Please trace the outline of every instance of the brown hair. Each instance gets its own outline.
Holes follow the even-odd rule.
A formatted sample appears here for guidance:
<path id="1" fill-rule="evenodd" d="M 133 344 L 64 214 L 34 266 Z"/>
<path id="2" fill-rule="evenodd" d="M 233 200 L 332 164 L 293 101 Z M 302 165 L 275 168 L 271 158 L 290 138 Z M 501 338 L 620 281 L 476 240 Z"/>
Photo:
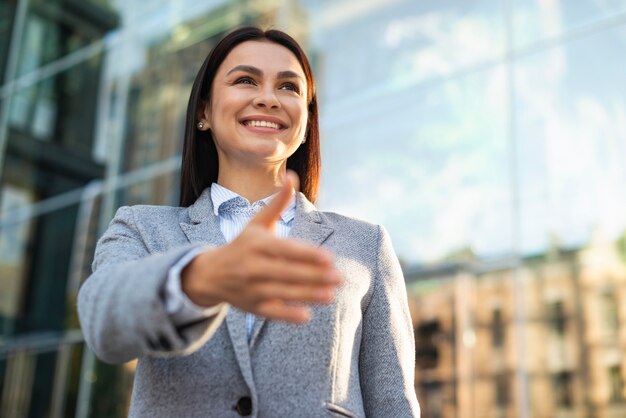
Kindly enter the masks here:
<path id="1" fill-rule="evenodd" d="M 306 141 L 287 159 L 287 168 L 294 170 L 300 178 L 300 190 L 310 201 L 315 202 L 319 186 L 321 160 L 320 153 L 318 112 L 314 78 L 309 62 L 303 50 L 295 40 L 284 32 L 277 30 L 264 31 L 256 27 L 243 27 L 233 31 L 224 37 L 211 51 L 200 68 L 193 84 L 187 109 L 181 169 L 180 206 L 186 207 L 194 203 L 204 189 L 217 181 L 219 161 L 215 144 L 210 130 L 202 132 L 196 128 L 198 114 L 202 111 L 204 105 L 210 101 L 212 84 L 219 67 L 233 48 L 244 42 L 252 40 L 272 42 L 284 46 L 294 54 L 302 66 L 307 82 L 308 118 L 305 136 Z"/>

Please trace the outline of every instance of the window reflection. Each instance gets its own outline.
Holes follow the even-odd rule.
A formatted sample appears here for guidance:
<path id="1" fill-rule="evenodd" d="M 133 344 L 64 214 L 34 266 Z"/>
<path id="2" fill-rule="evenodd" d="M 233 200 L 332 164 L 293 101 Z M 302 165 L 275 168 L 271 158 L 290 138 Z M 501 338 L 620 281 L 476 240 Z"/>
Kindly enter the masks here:
<path id="1" fill-rule="evenodd" d="M 415 329 L 416 346 L 416 362 L 421 369 L 427 369 L 436 368 L 439 360 L 439 352 L 437 346 L 437 339 L 440 333 L 440 324 L 436 321 L 422 323 Z"/>
<path id="2" fill-rule="evenodd" d="M 2 291 L 0 295 L 0 335 L 7 335 L 14 331 L 15 323 L 21 312 L 26 280 L 27 269 L 28 245 L 31 239 L 32 225 L 30 221 L 26 221 L 3 227 L 0 233 L 0 287 Z M 1 213 L 6 213 L 16 208 L 23 207 L 34 202 L 34 196 L 30 190 L 8 185 L 2 189 L 1 204 Z"/>
<path id="3" fill-rule="evenodd" d="M 467 407 L 480 417 L 518 416 L 514 410 L 519 383 L 519 366 L 529 395 L 531 416 L 557 416 L 557 411 L 565 409 L 584 411 L 585 405 L 618 414 L 623 401 L 622 349 L 619 337 L 623 331 L 622 323 L 616 313 L 616 299 L 623 303 L 626 278 L 626 267 L 618 245 L 609 242 L 578 250 L 553 250 L 547 254 L 525 257 L 519 272 L 506 268 L 506 263 L 475 260 L 463 263 L 443 263 L 438 267 L 408 270 L 406 275 L 417 344 L 416 387 L 419 398 L 426 406 L 439 401 L 440 397 L 429 385 L 436 380 L 445 395 L 447 386 L 457 402 L 440 406 L 450 417 Z M 515 285 L 516 275 L 521 279 L 521 312 L 514 304 L 518 290 Z M 580 391 L 580 387 L 593 387 L 591 391 Z M 441 338 L 444 334 L 456 338 Z"/>
<path id="4" fill-rule="evenodd" d="M 0 416 L 7 417 L 71 416 L 75 414 L 76 401 L 83 347 L 81 344 L 58 345 L 53 350 L 39 351 L 25 350 L 10 354 L 5 357 L 6 353 L 0 353 Z"/>
<path id="5" fill-rule="evenodd" d="M 624 56 L 626 3 L 617 0 L 428 2 L 392 1 L 209 1 L 29 1 L 16 75 L 34 77 L 27 83 L 2 92 L 9 102 L 0 189 L 2 215 L 48 203 L 60 196 L 73 196 L 62 206 L 0 227 L 0 416 L 75 415 L 81 378 L 90 391 L 89 416 L 125 416 L 135 364 L 113 367 L 99 363 L 83 371 L 82 344 L 65 342 L 59 334 L 78 327 L 73 305 L 78 284 L 88 273 L 95 239 L 117 205 L 128 204 L 176 204 L 177 173 L 187 95 L 197 68 L 217 37 L 240 23 L 258 23 L 287 28 L 307 47 L 315 69 L 321 103 L 324 162 L 320 208 L 334 210 L 386 225 L 405 269 L 416 343 L 416 387 L 424 418 L 481 417 L 539 417 L 584 416 L 591 411 L 599 417 L 624 416 L 623 309 L 626 299 L 626 201 L 623 195 L 626 125 Z M 13 15 L 17 0 L 0 2 L 0 74 L 4 75 Z M 103 178 L 116 187 L 90 200 L 81 192 Z M 57 333 L 51 348 L 42 351 L 43 333 Z M 39 348 L 13 348 L 30 336 Z M 506 37 L 511 36 L 512 50 L 507 50 Z"/>
<path id="6" fill-rule="evenodd" d="M 557 337 L 562 338 L 565 334 L 565 328 L 566 320 L 562 301 L 556 301 L 551 303 L 548 308 L 549 312 L 549 321 L 550 329 Z"/>
<path id="7" fill-rule="evenodd" d="M 67 59 L 67 56 L 99 40 L 107 32 L 118 26 L 119 22 L 118 16 L 108 6 L 102 7 L 108 1 L 62 1 L 56 0 L 48 1 L 35 0 L 29 1 L 22 36 L 22 44 L 17 69 L 17 77 L 39 71 L 44 66 L 60 59 Z"/>
<path id="8" fill-rule="evenodd" d="M 554 403 L 557 408 L 571 408 L 573 404 L 572 381 L 572 373 L 565 371 L 563 372 L 559 372 L 554 374 L 552 378 L 552 383 L 554 394 Z"/>
<path id="9" fill-rule="evenodd" d="M 9 146 L 26 147 L 21 142 L 30 141 L 29 147 L 46 147 L 50 149 L 61 148 L 64 153 L 86 160 L 91 159 L 94 136 L 95 117 L 97 113 L 96 96 L 84 92 L 97 92 L 101 61 L 101 57 L 97 56 L 53 77 L 44 79 L 34 85 L 18 89 L 11 99 L 9 111 Z M 43 141 L 52 145 L 39 145 L 35 141 Z M 76 161 L 74 165 L 79 166 L 80 162 Z M 30 154 L 37 153 L 35 148 Z"/>
<path id="10" fill-rule="evenodd" d="M 16 1 L 2 1 L 0 4 L 0 80 L 4 80 L 5 73 L 8 56 L 11 37 L 11 33 L 13 26 Z"/>
<path id="11" fill-rule="evenodd" d="M 323 126 L 325 172 L 322 179 L 321 206 L 384 224 L 389 230 L 401 258 L 407 263 L 431 262 L 444 259 L 462 259 L 467 256 L 492 256 L 510 253 L 512 248 L 506 137 L 504 120 L 506 110 L 504 68 L 498 67 L 492 70 L 473 74 L 436 84 L 412 88 L 365 102 L 356 107 L 334 108 Z"/>
<path id="12" fill-rule="evenodd" d="M 626 34 L 625 28 L 614 29 L 522 59 L 516 73 L 516 123 L 518 128 L 522 232 L 521 243 L 523 253 L 544 252 L 551 245 L 576 248 L 591 240 L 616 239 L 626 228 L 625 202 L 619 179 L 624 176 L 624 153 L 622 144 L 626 129 L 626 107 L 624 103 L 626 80 L 618 69 Z M 613 62 L 615 65 L 604 65 L 600 62 Z"/>
<path id="13" fill-rule="evenodd" d="M 542 0 L 513 0 L 513 31 L 515 45 L 519 47 L 559 36 L 567 36 L 568 33 L 606 21 L 608 25 L 614 23 L 614 18 L 622 18 L 626 10 L 626 4 L 619 0 L 579 0 L 575 1 L 559 0 L 546 1 Z"/>
<path id="14" fill-rule="evenodd" d="M 377 98 L 379 94 L 392 93 L 417 83 L 452 74 L 500 56 L 504 49 L 503 1 L 477 1 L 471 2 L 449 1 L 434 3 L 401 0 L 392 2 L 376 1 L 361 2 L 353 1 L 328 2 L 322 7 L 312 8 L 312 18 L 317 24 L 315 31 L 316 48 L 323 56 L 324 65 L 329 71 L 321 69 L 321 86 L 324 100 L 331 102 L 353 102 L 358 97 L 357 106 Z"/>
<path id="15" fill-rule="evenodd" d="M 619 338 L 619 316 L 618 303 L 616 295 L 612 293 L 606 293 L 601 296 L 601 307 L 603 319 L 603 326 L 604 332 L 607 337 L 607 340 L 614 341 Z"/>
<path id="16" fill-rule="evenodd" d="M 626 399 L 624 395 L 624 381 L 622 371 L 620 365 L 615 365 L 608 368 L 609 386 L 609 390 L 610 396 L 609 398 L 611 403 L 620 403 L 625 401 Z"/>
<path id="17" fill-rule="evenodd" d="M 494 347 L 502 347 L 504 342 L 504 330 L 505 332 L 504 323 L 502 317 L 502 311 L 498 308 L 492 312 L 492 343 Z"/>

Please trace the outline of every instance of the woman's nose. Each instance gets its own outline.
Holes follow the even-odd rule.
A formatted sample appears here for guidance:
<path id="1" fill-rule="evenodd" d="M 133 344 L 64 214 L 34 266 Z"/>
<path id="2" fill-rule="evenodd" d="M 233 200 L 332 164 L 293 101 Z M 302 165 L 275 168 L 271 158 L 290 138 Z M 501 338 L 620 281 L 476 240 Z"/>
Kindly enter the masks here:
<path id="1" fill-rule="evenodd" d="M 281 106 L 280 102 L 273 89 L 262 89 L 259 93 L 254 99 L 253 102 L 254 106 L 264 108 L 262 107 L 273 108 L 280 108 Z"/>

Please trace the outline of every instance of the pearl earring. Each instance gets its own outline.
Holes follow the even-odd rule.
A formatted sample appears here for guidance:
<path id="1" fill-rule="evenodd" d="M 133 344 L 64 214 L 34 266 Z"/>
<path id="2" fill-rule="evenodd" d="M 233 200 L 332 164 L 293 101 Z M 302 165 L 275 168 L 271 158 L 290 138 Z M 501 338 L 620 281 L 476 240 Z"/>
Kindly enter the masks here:
<path id="1" fill-rule="evenodd" d="M 204 122 L 201 121 L 197 123 L 198 130 L 199 129 L 203 129 L 204 127 Z"/>

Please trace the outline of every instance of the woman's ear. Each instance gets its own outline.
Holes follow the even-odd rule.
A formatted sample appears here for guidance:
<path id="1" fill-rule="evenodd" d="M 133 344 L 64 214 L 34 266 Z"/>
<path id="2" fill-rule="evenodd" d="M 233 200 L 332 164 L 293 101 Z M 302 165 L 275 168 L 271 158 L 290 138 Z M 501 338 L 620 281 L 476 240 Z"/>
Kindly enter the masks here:
<path id="1" fill-rule="evenodd" d="M 201 130 L 205 131 L 210 129 L 210 122 L 209 124 L 210 116 L 210 107 L 208 103 L 202 100 L 197 107 L 196 115 L 197 127 L 200 131 Z"/>

